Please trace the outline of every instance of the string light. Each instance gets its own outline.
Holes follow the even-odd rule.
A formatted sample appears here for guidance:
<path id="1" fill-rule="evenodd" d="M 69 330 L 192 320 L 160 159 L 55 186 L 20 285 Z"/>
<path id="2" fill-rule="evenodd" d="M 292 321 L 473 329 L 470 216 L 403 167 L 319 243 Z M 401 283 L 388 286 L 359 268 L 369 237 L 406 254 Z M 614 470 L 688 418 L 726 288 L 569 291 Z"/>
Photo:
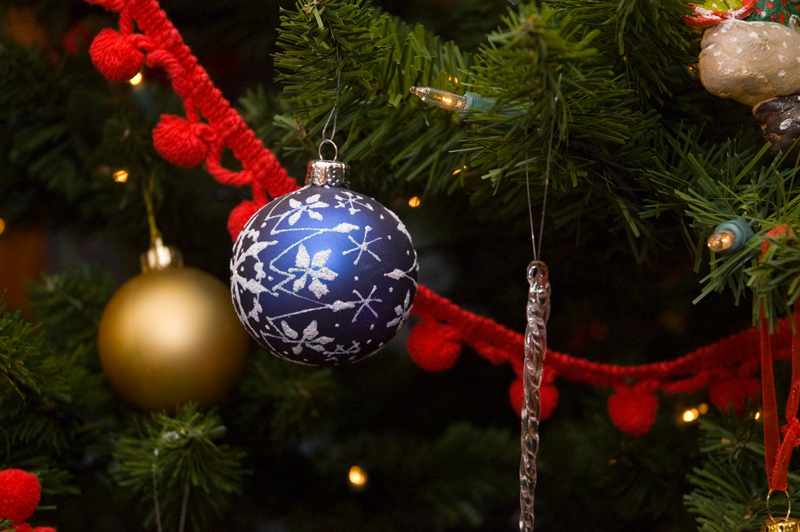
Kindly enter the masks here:
<path id="1" fill-rule="evenodd" d="M 756 411 L 758 412 L 755 412 L 754 417 L 755 420 L 759 420 L 761 416 L 761 412 L 760 411 Z"/>
<path id="2" fill-rule="evenodd" d="M 143 76 L 141 72 L 139 72 L 133 77 L 129 80 L 129 83 L 134 86 L 139 85 L 143 80 Z"/>
<path id="3" fill-rule="evenodd" d="M 494 107 L 495 100 L 482 97 L 475 93 L 468 92 L 464 95 L 457 94 L 429 87 L 417 87 L 411 86 L 409 91 L 419 97 L 425 103 L 455 112 L 461 112 L 470 110 L 489 111 Z"/>
<path id="4" fill-rule="evenodd" d="M 367 476 L 365 471 L 360 467 L 355 465 L 350 468 L 348 475 L 348 479 L 351 484 L 354 488 L 361 488 L 365 486 L 367 482 Z"/>
<path id="5" fill-rule="evenodd" d="M 410 207 L 415 208 L 420 206 L 421 204 L 421 200 L 418 196 L 414 196 L 409 199 L 408 204 Z"/>
<path id="6" fill-rule="evenodd" d="M 691 408 L 693 409 L 686 410 L 683 414 L 682 418 L 684 422 L 689 423 L 695 421 L 699 416 L 699 411 L 695 408 Z"/>
<path id="7" fill-rule="evenodd" d="M 128 180 L 129 175 L 127 171 L 123 169 L 122 169 L 115 172 L 114 171 L 113 177 L 116 183 L 124 183 Z"/>
<path id="8" fill-rule="evenodd" d="M 707 245 L 711 251 L 716 253 L 725 252 L 731 253 L 737 251 L 742 248 L 747 240 L 754 235 L 752 228 L 742 217 L 738 219 L 721 223 L 714 229 L 714 233 L 707 238 Z"/>
<path id="9" fill-rule="evenodd" d="M 6 225 L 5 221 L 1 218 L 0 219 L 0 234 L 2 234 L 4 232 Z"/>

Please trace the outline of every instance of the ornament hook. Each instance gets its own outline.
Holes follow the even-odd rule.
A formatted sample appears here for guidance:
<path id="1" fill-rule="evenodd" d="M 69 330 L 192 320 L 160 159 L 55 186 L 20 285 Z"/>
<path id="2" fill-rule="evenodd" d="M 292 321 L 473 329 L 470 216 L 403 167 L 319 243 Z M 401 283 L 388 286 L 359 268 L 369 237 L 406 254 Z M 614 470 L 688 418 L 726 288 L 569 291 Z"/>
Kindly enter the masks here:
<path id="1" fill-rule="evenodd" d="M 323 145 L 328 144 L 332 145 L 335 151 L 332 161 L 336 161 L 338 156 L 338 148 L 334 141 L 330 139 L 324 139 L 319 146 L 318 152 L 320 161 L 325 160 L 322 155 L 322 149 Z"/>
<path id="2" fill-rule="evenodd" d="M 773 517 L 772 512 L 770 506 L 770 498 L 773 493 L 774 489 L 769 489 L 768 493 L 766 497 L 766 507 L 769 518 L 771 519 L 773 523 L 777 523 L 776 519 Z M 786 517 L 781 521 L 786 522 L 790 521 L 791 510 L 791 498 L 786 490 L 780 490 L 786 495 L 787 501 L 787 512 Z"/>

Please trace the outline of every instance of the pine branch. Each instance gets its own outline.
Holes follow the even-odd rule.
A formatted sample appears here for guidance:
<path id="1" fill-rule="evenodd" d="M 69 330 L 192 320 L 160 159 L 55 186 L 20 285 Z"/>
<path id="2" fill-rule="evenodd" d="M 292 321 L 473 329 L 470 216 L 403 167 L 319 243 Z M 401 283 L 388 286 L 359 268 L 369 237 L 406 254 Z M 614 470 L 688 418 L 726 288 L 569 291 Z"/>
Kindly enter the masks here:
<path id="1" fill-rule="evenodd" d="M 281 148 L 284 153 L 294 156 L 315 156 L 323 127 L 335 104 L 338 109 L 337 125 L 340 135 L 334 139 L 338 144 L 340 158 L 352 164 L 359 188 L 371 193 L 412 182 L 418 192 L 420 184 L 430 191 L 444 191 L 448 185 L 441 178 L 464 166 L 464 156 L 454 151 L 463 135 L 463 125 L 459 117 L 441 110 L 433 110 L 418 101 L 410 104 L 409 86 L 420 85 L 454 88 L 457 83 L 463 83 L 471 58 L 452 43 L 442 43 L 419 26 L 411 28 L 398 19 L 380 14 L 367 3 L 355 0 L 348 2 L 320 2 L 313 5 L 298 4 L 296 12 L 284 12 L 278 45 L 282 50 L 276 57 L 276 66 L 281 73 L 279 80 L 284 84 L 283 103 L 286 114 L 275 117 L 275 126 L 287 129 Z M 341 78 L 338 103 L 336 97 L 339 74 Z"/>
<path id="2" fill-rule="evenodd" d="M 327 424 L 326 420 L 332 416 L 336 400 L 336 386 L 330 368 L 314 368 L 288 363 L 260 350 L 251 370 L 246 372 L 241 387 L 242 391 L 248 398 L 241 408 L 241 426 L 253 427 L 251 432 L 259 438 L 269 438 L 273 442 L 282 446 L 293 445 L 306 436 L 322 431 Z"/>
<path id="3" fill-rule="evenodd" d="M 154 414 L 142 422 L 132 435 L 120 437 L 115 451 L 111 474 L 118 485 L 147 505 L 153 505 L 156 498 L 165 529 L 176 529 L 181 516 L 185 493 L 188 488 L 187 522 L 190 530 L 206 530 L 211 518 L 219 515 L 227 499 L 240 492 L 242 479 L 246 472 L 240 465 L 245 453 L 218 441 L 225 436 L 226 430 L 215 412 L 199 413 L 195 405 L 187 404 L 171 417 L 165 414 Z M 148 515 L 145 526 L 152 526 L 157 518 L 153 508 Z"/>
<path id="4" fill-rule="evenodd" d="M 69 271 L 56 275 L 45 275 L 41 282 L 32 285 L 28 292 L 33 306 L 36 319 L 48 325 L 44 331 L 48 343 L 66 350 L 74 349 L 81 344 L 93 349 L 96 343 L 96 335 L 102 313 L 115 288 L 115 281 L 109 272 L 84 263 L 75 266 Z"/>
<path id="5" fill-rule="evenodd" d="M 725 426 L 704 420 L 700 421 L 704 440 L 700 450 L 707 456 L 704 465 L 694 470 L 689 479 L 694 486 L 694 491 L 685 497 L 685 503 L 691 513 L 696 514 L 700 532 L 754 532 L 761 529 L 761 524 L 769 519 L 765 501 L 768 489 L 764 467 L 764 451 L 761 426 L 750 417 Z M 793 487 L 800 479 L 797 474 L 790 472 L 789 484 L 793 505 L 798 502 Z"/>

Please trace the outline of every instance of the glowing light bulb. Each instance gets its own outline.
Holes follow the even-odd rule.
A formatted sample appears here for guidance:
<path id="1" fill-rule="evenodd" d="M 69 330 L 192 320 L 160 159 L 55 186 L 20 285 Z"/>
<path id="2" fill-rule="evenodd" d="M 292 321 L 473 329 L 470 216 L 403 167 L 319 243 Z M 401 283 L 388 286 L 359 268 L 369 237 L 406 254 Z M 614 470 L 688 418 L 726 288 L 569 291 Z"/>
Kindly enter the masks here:
<path id="1" fill-rule="evenodd" d="M 705 403 L 703 403 L 698 406 L 698 411 L 700 415 L 705 414 L 708 412 L 709 408 L 707 404 Z"/>
<path id="2" fill-rule="evenodd" d="M 129 80 L 129 83 L 134 86 L 139 85 L 143 80 L 143 76 L 141 72 L 139 72 L 133 77 Z"/>
<path id="3" fill-rule="evenodd" d="M 411 86 L 410 92 L 421 98 L 423 102 L 448 110 L 458 112 L 464 111 L 467 107 L 467 97 L 444 91 L 428 87 L 417 87 Z"/>
<path id="4" fill-rule="evenodd" d="M 352 486 L 356 488 L 360 488 L 366 485 L 367 480 L 367 476 L 365 471 L 360 467 L 355 465 L 350 468 L 348 475 L 348 479 Z"/>
<path id="5" fill-rule="evenodd" d="M 723 229 L 712 234 L 707 240 L 707 245 L 711 251 L 717 253 L 725 251 L 733 247 L 737 240 L 737 236 L 734 231 L 727 229 Z"/>
<path id="6" fill-rule="evenodd" d="M 683 415 L 682 418 L 684 422 L 689 423 L 694 421 L 699 417 L 699 413 L 697 409 L 693 408 L 692 409 L 686 410 Z"/>
<path id="7" fill-rule="evenodd" d="M 421 205 L 421 200 L 418 196 L 414 196 L 409 199 L 408 204 L 410 207 L 415 208 Z"/>
<path id="8" fill-rule="evenodd" d="M 114 171 L 113 177 L 116 183 L 124 183 L 128 180 L 129 175 L 127 171 L 123 169 L 122 169 L 115 172 Z"/>
<path id="9" fill-rule="evenodd" d="M 707 244 L 710 250 L 716 253 L 721 252 L 731 253 L 740 250 L 745 244 L 754 234 L 753 230 L 744 218 L 737 219 L 724 222 L 716 226 L 713 233 L 707 240 Z"/>
<path id="10" fill-rule="evenodd" d="M 1 218 L 0 219 L 0 233 L 1 235 L 4 231 L 6 227 L 6 225 L 5 221 Z"/>
<path id="11" fill-rule="evenodd" d="M 755 412 L 754 417 L 755 420 L 759 420 L 761 416 L 761 412 L 760 411 L 756 411 L 758 412 Z"/>

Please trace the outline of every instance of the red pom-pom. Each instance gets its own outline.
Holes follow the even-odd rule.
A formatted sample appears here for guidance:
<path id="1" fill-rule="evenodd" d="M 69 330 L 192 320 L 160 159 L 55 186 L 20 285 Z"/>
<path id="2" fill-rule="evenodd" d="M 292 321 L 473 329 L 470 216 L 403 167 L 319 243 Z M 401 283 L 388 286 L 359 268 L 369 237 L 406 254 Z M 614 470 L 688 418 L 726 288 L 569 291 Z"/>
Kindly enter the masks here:
<path id="1" fill-rule="evenodd" d="M 196 122 L 192 123 L 180 117 L 172 115 L 162 115 L 161 120 L 153 132 L 154 145 L 156 149 L 163 158 L 174 165 L 186 168 L 190 168 L 198 165 L 205 161 L 209 150 L 208 142 L 213 138 L 213 131 L 208 125 Z"/>
<path id="2" fill-rule="evenodd" d="M 409 335 L 407 347 L 411 359 L 424 370 L 434 372 L 452 368 L 455 364 L 461 351 L 461 334 L 457 328 L 438 322 L 432 318 L 427 318 L 415 326 Z"/>
<path id="3" fill-rule="evenodd" d="M 608 410 L 613 423 L 620 429 L 629 434 L 639 436 L 646 434 L 654 424 L 658 407 L 658 400 L 655 395 L 635 389 L 621 387 L 608 399 Z"/>
<path id="4" fill-rule="evenodd" d="M 33 528 L 32 532 L 57 532 L 54 528 L 50 527 L 38 527 L 34 529 Z"/>
<path id="5" fill-rule="evenodd" d="M 90 55 L 94 64 L 107 79 L 113 82 L 127 81 L 137 74 L 141 70 L 144 63 L 144 55 L 134 44 L 132 35 L 124 36 L 112 29 L 106 28 L 101 31 L 94 39 L 90 47 Z"/>
<path id="6" fill-rule="evenodd" d="M 715 407 L 722 411 L 726 411 L 731 404 L 739 417 L 744 416 L 746 398 L 757 398 L 761 391 L 761 384 L 758 379 L 750 378 L 736 378 L 714 383 L 709 390 L 709 400 Z"/>
<path id="7" fill-rule="evenodd" d="M 540 388 L 540 413 L 539 417 L 541 422 L 548 419 L 552 414 L 557 405 L 559 396 L 557 387 L 551 384 L 543 383 Z M 517 414 L 521 414 L 524 398 L 524 384 L 521 377 L 514 380 L 510 386 L 509 391 L 509 397 L 512 407 Z"/>
<path id="8" fill-rule="evenodd" d="M 236 240 L 243 228 L 250 219 L 261 207 L 253 201 L 244 201 L 233 209 L 229 217 L 227 226 L 233 240 Z"/>
<path id="9" fill-rule="evenodd" d="M 0 472 L 0 518 L 9 519 L 16 523 L 26 521 L 34 512 L 40 500 L 41 485 L 36 475 L 19 469 L 7 469 Z"/>

